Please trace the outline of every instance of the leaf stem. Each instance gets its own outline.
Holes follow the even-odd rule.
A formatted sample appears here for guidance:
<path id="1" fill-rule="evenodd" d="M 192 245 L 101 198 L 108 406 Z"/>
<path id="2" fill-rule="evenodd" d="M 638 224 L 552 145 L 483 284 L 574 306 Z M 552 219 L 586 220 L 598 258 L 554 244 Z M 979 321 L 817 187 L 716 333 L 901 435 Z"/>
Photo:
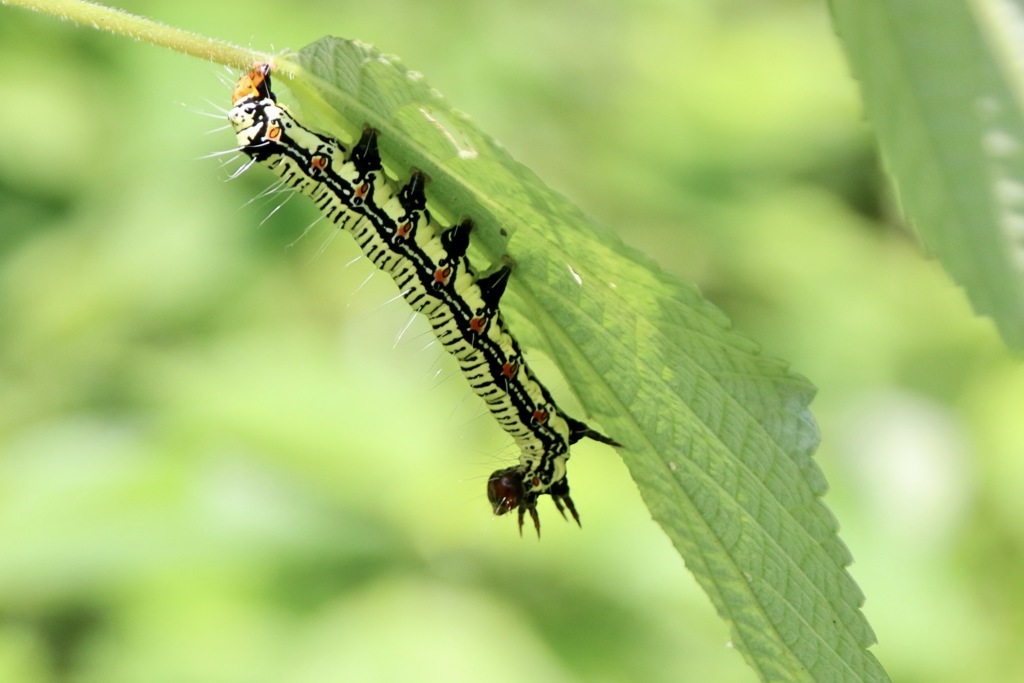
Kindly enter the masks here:
<path id="1" fill-rule="evenodd" d="M 20 7 L 72 21 L 78 24 L 130 37 L 136 40 L 168 48 L 183 53 L 237 68 L 247 68 L 257 61 L 268 61 L 271 57 L 261 53 L 169 26 L 119 10 L 80 0 L 0 0 L 2 4 Z"/>

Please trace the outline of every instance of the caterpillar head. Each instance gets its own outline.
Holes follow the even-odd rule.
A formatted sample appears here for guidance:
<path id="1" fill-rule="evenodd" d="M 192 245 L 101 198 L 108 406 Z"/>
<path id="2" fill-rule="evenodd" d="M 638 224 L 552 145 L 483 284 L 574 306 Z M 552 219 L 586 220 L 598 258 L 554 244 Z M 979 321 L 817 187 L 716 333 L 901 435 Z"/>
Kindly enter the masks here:
<path id="1" fill-rule="evenodd" d="M 518 509 L 518 524 L 521 535 L 526 512 L 528 512 L 534 524 L 538 537 L 540 536 L 540 523 L 536 505 L 539 494 L 533 491 L 527 492 L 526 471 L 521 465 L 495 471 L 488 479 L 487 488 L 488 498 L 496 515 L 503 515 L 514 509 Z M 567 508 L 576 522 L 580 525 L 580 519 L 569 494 L 568 480 L 563 477 L 551 485 L 544 493 L 550 494 L 559 512 L 566 518 L 565 509 Z"/>
<path id="2" fill-rule="evenodd" d="M 488 497 L 495 514 L 500 516 L 519 506 L 526 498 L 522 469 L 518 467 L 511 467 L 506 469 L 496 471 L 488 478 L 487 489 Z"/>

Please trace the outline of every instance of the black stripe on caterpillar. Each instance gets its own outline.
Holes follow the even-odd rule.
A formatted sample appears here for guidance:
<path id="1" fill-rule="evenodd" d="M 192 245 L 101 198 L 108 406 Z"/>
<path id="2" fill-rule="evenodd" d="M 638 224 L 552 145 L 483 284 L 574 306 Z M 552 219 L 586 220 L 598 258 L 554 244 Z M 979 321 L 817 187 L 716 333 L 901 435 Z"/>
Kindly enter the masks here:
<path id="1" fill-rule="evenodd" d="M 466 255 L 473 223 L 469 217 L 448 228 L 433 220 L 425 196 L 426 175 L 414 169 L 401 187 L 384 172 L 377 145 L 378 131 L 366 125 L 359 140 L 349 150 L 337 140 L 306 128 L 273 96 L 269 64 L 257 64 L 234 88 L 229 116 L 242 152 L 274 171 L 288 185 L 311 198 L 327 218 L 351 233 L 366 257 L 378 268 L 391 276 L 410 307 L 427 318 L 438 340 L 457 361 L 470 386 L 481 397 L 501 427 L 511 435 L 520 450 L 520 464 L 493 472 L 487 483 L 488 498 L 497 516 L 517 508 L 520 533 L 528 512 L 539 536 L 540 524 L 536 508 L 538 497 L 548 493 L 564 518 L 566 507 L 579 525 L 579 515 L 570 496 L 566 472 L 570 445 L 585 437 L 615 446 L 620 444 L 561 412 L 546 389 L 529 370 L 517 341 L 505 325 L 498 306 L 514 265 L 509 258 L 485 277 L 477 274 Z"/>

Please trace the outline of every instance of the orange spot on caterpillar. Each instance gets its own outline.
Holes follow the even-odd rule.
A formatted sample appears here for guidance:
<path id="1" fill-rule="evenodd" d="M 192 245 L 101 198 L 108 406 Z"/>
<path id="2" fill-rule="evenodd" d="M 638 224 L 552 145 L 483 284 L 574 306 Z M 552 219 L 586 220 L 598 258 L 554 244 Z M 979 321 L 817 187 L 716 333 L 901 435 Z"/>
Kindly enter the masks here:
<path id="1" fill-rule="evenodd" d="M 356 198 L 361 199 L 365 198 L 369 192 L 369 184 L 364 183 L 356 188 L 355 193 Z"/>
<path id="2" fill-rule="evenodd" d="M 408 238 L 410 232 L 412 228 L 411 224 L 408 222 L 404 222 L 398 227 L 397 232 L 397 236 L 403 238 Z"/>
<path id="3" fill-rule="evenodd" d="M 533 414 L 534 421 L 538 424 L 545 424 L 549 416 L 549 412 L 542 410 L 536 410 Z"/>
<path id="4" fill-rule="evenodd" d="M 265 137 L 268 140 L 275 142 L 279 142 L 282 136 L 282 129 L 280 125 L 276 124 L 273 124 L 268 127 Z"/>
<path id="5" fill-rule="evenodd" d="M 436 268 L 434 275 L 434 282 L 445 285 L 449 285 L 452 270 L 451 267 L 446 267 L 442 268 Z"/>
<path id="6" fill-rule="evenodd" d="M 513 378 L 516 374 L 518 370 L 518 364 L 511 362 L 506 362 L 502 368 L 502 375 L 509 379 Z"/>
<path id="7" fill-rule="evenodd" d="M 311 157 L 310 162 L 310 169 L 312 174 L 318 174 L 327 170 L 330 162 L 329 159 L 326 155 L 316 154 Z"/>
<path id="8" fill-rule="evenodd" d="M 482 333 L 486 327 L 487 323 L 487 318 L 479 317 L 475 317 L 470 320 L 470 326 L 473 331 L 477 333 Z"/>

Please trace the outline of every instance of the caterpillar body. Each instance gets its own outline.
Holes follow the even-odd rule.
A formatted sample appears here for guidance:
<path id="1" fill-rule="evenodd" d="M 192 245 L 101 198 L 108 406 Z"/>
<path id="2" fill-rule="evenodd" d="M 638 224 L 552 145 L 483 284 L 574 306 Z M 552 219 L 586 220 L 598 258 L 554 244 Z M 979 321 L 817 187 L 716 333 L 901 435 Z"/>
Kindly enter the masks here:
<path id="1" fill-rule="evenodd" d="M 359 140 L 349 148 L 336 140 L 304 127 L 271 91 L 270 65 L 258 64 L 235 85 L 229 119 L 236 132 L 239 148 L 255 162 L 267 166 L 297 191 L 310 197 L 328 219 L 351 233 L 367 258 L 394 279 L 408 305 L 426 317 L 443 347 L 454 356 L 473 390 L 481 397 L 501 427 L 511 435 L 520 450 L 520 464 L 493 472 L 487 482 L 488 498 L 497 516 L 517 509 L 520 534 L 528 512 L 539 536 L 538 497 L 548 493 L 564 518 L 566 508 L 579 525 L 579 516 L 570 494 L 566 471 L 570 445 L 585 437 L 618 447 L 615 441 L 562 412 L 525 362 L 519 344 L 504 322 L 498 306 L 513 268 L 508 260 L 488 275 L 478 275 L 466 255 L 473 223 L 469 217 L 450 227 L 441 225 L 430 215 L 425 194 L 426 176 L 415 169 L 400 187 L 383 169 L 377 145 L 378 131 L 366 125 Z"/>

